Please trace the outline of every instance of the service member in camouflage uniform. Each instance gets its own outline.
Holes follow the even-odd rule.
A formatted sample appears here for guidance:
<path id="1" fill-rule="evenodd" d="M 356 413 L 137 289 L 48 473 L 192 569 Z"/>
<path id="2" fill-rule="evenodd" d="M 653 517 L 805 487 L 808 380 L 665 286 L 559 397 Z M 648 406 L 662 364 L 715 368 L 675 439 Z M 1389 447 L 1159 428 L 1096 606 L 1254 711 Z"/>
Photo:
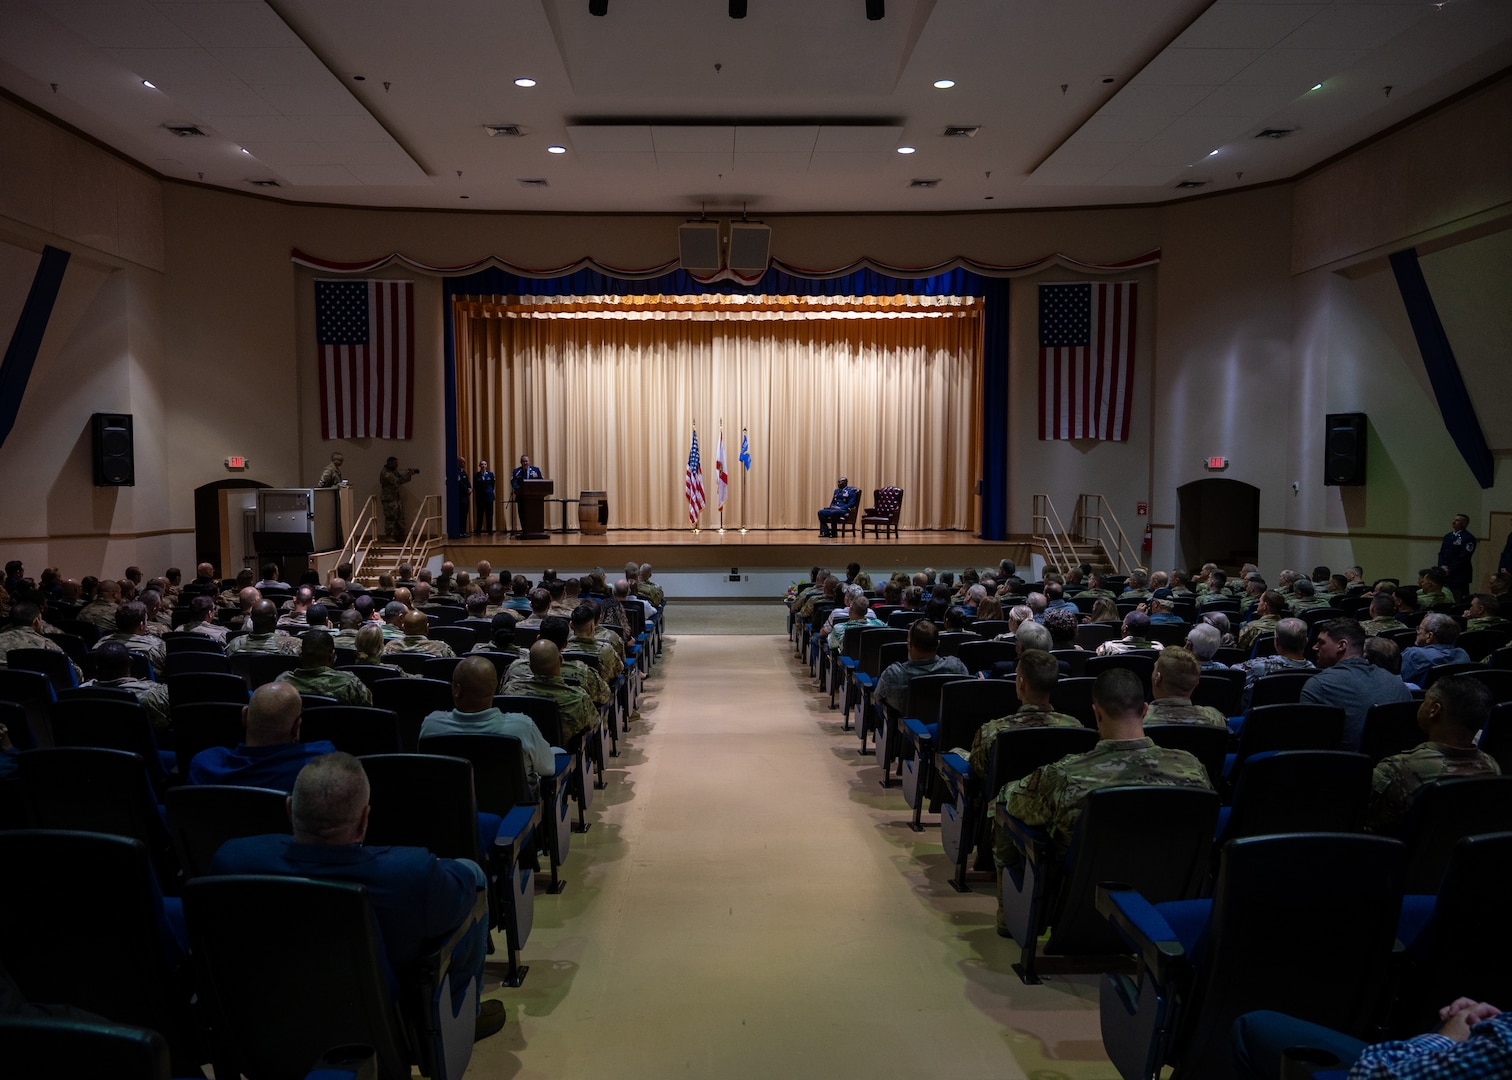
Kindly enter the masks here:
<path id="1" fill-rule="evenodd" d="M 1404 625 L 1395 615 L 1396 604 L 1394 595 L 1389 588 L 1372 595 L 1369 608 L 1370 618 L 1360 623 L 1367 636 L 1375 636 L 1387 631 L 1403 629 Z"/>
<path id="2" fill-rule="evenodd" d="M 16 649 L 43 649 L 54 652 L 63 653 L 62 649 L 41 632 L 43 622 L 39 605 L 31 600 L 17 600 L 12 605 L 9 615 L 9 624 L 4 630 L 0 630 L 0 668 L 7 668 L 6 653 Z M 77 665 L 72 665 L 76 681 L 82 680 L 83 676 Z"/>
<path id="3" fill-rule="evenodd" d="M 1426 610 L 1438 604 L 1454 604 L 1454 593 L 1446 586 L 1447 578 L 1443 571 L 1436 567 L 1432 567 L 1420 574 L 1417 595 L 1417 605 L 1419 610 Z"/>
<path id="4" fill-rule="evenodd" d="M 316 488 L 327 488 L 338 487 L 344 482 L 341 468 L 344 462 L 344 456 L 339 452 L 333 452 L 330 456 L 330 460 L 323 470 L 316 484 Z"/>
<path id="5" fill-rule="evenodd" d="M 1491 696 L 1486 686 L 1468 676 L 1446 676 L 1435 681 L 1418 709 L 1417 721 L 1428 740 L 1410 751 L 1385 758 L 1374 769 L 1367 827 L 1375 833 L 1392 833 L 1404 824 L 1418 791 L 1427 784 L 1444 778 L 1501 775 L 1500 764 L 1474 746 L 1474 736 L 1484 725 L 1490 712 Z"/>
<path id="6" fill-rule="evenodd" d="M 568 684 L 562 677 L 562 663 L 560 651 L 552 642 L 542 639 L 531 645 L 528 664 L 513 664 L 505 678 L 501 693 L 548 698 L 557 704 L 562 726 L 562 736 L 568 750 L 574 749 L 583 733 L 592 729 L 598 722 L 598 711 L 584 690 Z"/>
<path id="7" fill-rule="evenodd" d="M 1298 613 L 1305 611 L 1326 608 L 1331 606 L 1330 601 L 1317 595 L 1315 586 L 1312 581 L 1304 577 L 1299 579 L 1294 583 L 1291 610 Z"/>
<path id="8" fill-rule="evenodd" d="M 97 586 L 95 598 L 83 607 L 76 616 L 79 620 L 91 623 L 100 628 L 102 634 L 114 633 L 116 629 L 115 618 L 121 599 L 121 589 L 117 582 L 109 580 L 100 580 Z"/>
<path id="9" fill-rule="evenodd" d="M 429 619 L 423 611 L 409 611 L 403 616 L 403 636 L 390 641 L 384 646 L 383 654 L 411 653 L 426 654 L 434 657 L 449 658 L 456 655 L 453 649 L 445 642 L 429 639 L 428 634 Z"/>
<path id="10" fill-rule="evenodd" d="M 226 654 L 230 656 L 239 653 L 252 653 L 300 655 L 300 640 L 276 631 L 278 613 L 276 605 L 270 600 L 260 599 L 251 607 L 250 616 L 252 628 L 250 633 L 231 639 L 226 646 Z"/>
<path id="11" fill-rule="evenodd" d="M 130 672 L 131 652 L 123 643 L 112 640 L 101 644 L 93 651 L 96 677 L 82 684 L 85 687 L 102 687 L 128 690 L 135 697 L 151 721 L 157 735 L 167 734 L 170 727 L 170 711 L 169 692 L 166 684 L 133 677 Z"/>
<path id="12" fill-rule="evenodd" d="M 571 636 L 567 643 L 570 650 L 596 653 L 599 657 L 599 673 L 606 683 L 612 683 L 624 670 L 623 660 L 614 647 L 598 637 L 596 625 L 596 605 L 586 601 L 578 604 L 570 620 Z"/>
<path id="13" fill-rule="evenodd" d="M 1304 656 L 1308 643 L 1308 628 L 1302 620 L 1295 618 L 1285 618 L 1278 622 L 1275 631 L 1275 654 L 1249 660 L 1234 666 L 1246 673 L 1246 683 L 1242 693 L 1240 713 L 1247 712 L 1256 682 L 1265 676 L 1291 671 L 1316 671 L 1315 665 Z"/>
<path id="14" fill-rule="evenodd" d="M 279 673 L 276 680 L 293 685 L 302 694 L 324 695 L 336 698 L 342 704 L 372 706 L 372 696 L 366 685 L 354 675 L 334 668 L 335 647 L 332 636 L 324 630 L 310 630 L 301 639 L 300 665 L 296 669 Z"/>
<path id="15" fill-rule="evenodd" d="M 1149 705 L 1144 718 L 1144 724 L 1169 724 L 1200 725 L 1227 729 L 1227 720 L 1219 710 L 1211 706 L 1192 704 L 1191 697 L 1200 682 L 1201 663 L 1193 653 L 1183 648 L 1169 647 L 1162 650 L 1155 663 L 1151 679 L 1153 701 Z"/>
<path id="16" fill-rule="evenodd" d="M 389 539 L 394 543 L 402 542 L 408 530 L 400 492 L 400 485 L 408 483 L 420 470 L 413 468 L 399 469 L 396 457 L 390 455 L 380 473 L 380 498 Z"/>
<path id="17" fill-rule="evenodd" d="M 1095 652 L 1100 656 L 1118 655 L 1137 650 L 1161 650 L 1163 646 L 1149 637 L 1150 615 L 1137 610 L 1128 613 L 1124 618 L 1121 627 L 1124 637 L 1102 642 Z"/>
<path id="18" fill-rule="evenodd" d="M 167 654 L 167 643 L 160 637 L 145 633 L 143 629 L 147 616 L 147 607 L 138 600 L 119 605 L 116 615 L 116 632 L 101 637 L 94 646 L 96 650 L 109 642 L 118 642 L 133 653 L 146 656 L 158 671 L 162 671 L 166 664 Z"/>
<path id="19" fill-rule="evenodd" d="M 996 801 L 1005 804 L 1006 812 L 1030 825 L 1048 827 L 1057 861 L 1064 858 L 1088 793 L 1112 786 L 1138 785 L 1212 788 L 1201 761 L 1186 751 L 1158 747 L 1143 731 L 1142 718 L 1145 711 L 1142 681 L 1132 672 L 1117 668 L 1097 676 L 1092 693 L 1100 741 L 1086 754 L 1070 755 L 1005 786 Z M 1000 868 L 1020 858 L 1017 847 L 1005 836 L 999 835 L 994 853 Z"/>
<path id="20" fill-rule="evenodd" d="M 1285 598 L 1277 591 L 1271 590 L 1262 595 L 1257 606 L 1257 616 L 1243 627 L 1238 638 L 1238 647 L 1247 651 L 1252 650 L 1256 639 L 1262 635 L 1274 632 L 1279 621 L 1289 614 Z"/>
<path id="21" fill-rule="evenodd" d="M 611 692 L 607 682 L 598 670 L 578 659 L 563 656 L 561 676 L 568 684 L 577 686 L 585 692 L 597 708 L 609 703 Z M 549 616 L 541 622 L 540 639 L 552 642 L 563 655 L 568 651 L 568 643 L 571 633 L 569 620 L 560 616 Z"/>
<path id="22" fill-rule="evenodd" d="M 1015 671 L 1015 691 L 1020 705 L 1014 713 L 987 721 L 974 736 L 969 758 L 972 771 L 980 781 L 986 778 L 988 760 L 998 733 L 1004 730 L 1035 727 L 1083 727 L 1077 718 L 1054 711 L 1049 699 L 1059 675 L 1059 662 L 1046 651 L 1037 648 L 1020 652 Z"/>
<path id="23" fill-rule="evenodd" d="M 1468 609 L 1464 613 L 1467 631 L 1475 631 L 1485 629 L 1499 630 L 1505 632 L 1512 631 L 1512 622 L 1500 616 L 1500 604 L 1495 596 L 1485 593 L 1472 596 Z"/>

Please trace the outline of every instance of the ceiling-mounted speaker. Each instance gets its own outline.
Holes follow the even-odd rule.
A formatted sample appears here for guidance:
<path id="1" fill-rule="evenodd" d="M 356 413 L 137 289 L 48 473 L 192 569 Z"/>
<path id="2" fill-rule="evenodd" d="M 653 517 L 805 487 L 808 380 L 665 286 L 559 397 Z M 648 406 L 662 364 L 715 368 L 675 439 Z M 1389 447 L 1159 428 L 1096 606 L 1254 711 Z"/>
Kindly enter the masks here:
<path id="1" fill-rule="evenodd" d="M 679 267 L 694 274 L 716 274 L 721 268 L 720 251 L 720 226 L 718 222 L 697 222 L 679 225 Z"/>
<path id="2" fill-rule="evenodd" d="M 731 223 L 730 230 L 729 267 L 747 276 L 765 273 L 769 266 L 771 230 L 769 226 L 761 224 Z"/>
<path id="3" fill-rule="evenodd" d="M 884 0 L 865 0 L 866 18 L 871 21 L 877 21 L 883 19 L 885 15 L 885 5 Z"/>

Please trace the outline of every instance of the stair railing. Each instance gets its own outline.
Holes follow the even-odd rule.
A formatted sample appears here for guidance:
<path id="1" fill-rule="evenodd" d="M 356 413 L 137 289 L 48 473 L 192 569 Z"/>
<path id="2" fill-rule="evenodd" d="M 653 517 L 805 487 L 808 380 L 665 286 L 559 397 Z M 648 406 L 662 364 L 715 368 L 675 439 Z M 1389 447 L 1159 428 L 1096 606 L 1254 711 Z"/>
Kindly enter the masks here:
<path id="1" fill-rule="evenodd" d="M 1078 497 L 1074 522 L 1076 534 L 1088 542 L 1100 545 L 1117 574 L 1126 574 L 1140 562 L 1137 550 L 1129 540 L 1105 496 L 1092 493 L 1083 493 Z"/>
<path id="2" fill-rule="evenodd" d="M 1033 495 L 1032 518 L 1031 523 L 1032 541 L 1041 548 L 1047 561 L 1055 570 L 1064 573 L 1077 564 L 1077 559 L 1074 544 L 1048 494 L 1041 493 Z"/>
<path id="3" fill-rule="evenodd" d="M 353 576 L 356 577 L 360 572 L 362 564 L 368 552 L 377 540 L 378 514 L 378 501 L 376 496 L 369 496 L 356 516 L 345 541 L 337 565 L 350 563 L 353 567 Z"/>

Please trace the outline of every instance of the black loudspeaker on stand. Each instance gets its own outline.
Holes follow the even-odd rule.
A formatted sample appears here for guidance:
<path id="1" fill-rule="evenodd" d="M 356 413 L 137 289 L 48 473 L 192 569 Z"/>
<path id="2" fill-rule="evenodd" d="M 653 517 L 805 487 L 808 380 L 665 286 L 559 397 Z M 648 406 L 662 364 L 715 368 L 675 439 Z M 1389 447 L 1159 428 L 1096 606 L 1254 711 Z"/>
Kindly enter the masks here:
<path id="1" fill-rule="evenodd" d="M 133 420 L 131 414 L 94 413 L 91 421 L 94 486 L 134 486 Z"/>
<path id="2" fill-rule="evenodd" d="M 1364 412 L 1326 415 L 1325 466 L 1325 486 L 1360 486 L 1366 484 L 1366 446 L 1367 418 Z"/>

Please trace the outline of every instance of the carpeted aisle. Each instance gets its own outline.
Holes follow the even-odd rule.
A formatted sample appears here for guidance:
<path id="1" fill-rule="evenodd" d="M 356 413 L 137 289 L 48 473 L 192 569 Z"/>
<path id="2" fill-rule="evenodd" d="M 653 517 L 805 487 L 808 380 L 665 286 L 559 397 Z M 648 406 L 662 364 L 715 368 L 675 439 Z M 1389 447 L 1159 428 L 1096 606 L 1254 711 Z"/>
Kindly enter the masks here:
<path id="1" fill-rule="evenodd" d="M 952 892 L 936 829 L 909 833 L 901 795 L 880 789 L 877 769 L 816 692 L 784 636 L 695 636 L 685 633 L 669 642 L 642 704 L 643 719 L 623 746 L 586 836 L 574 836 L 563 895 L 537 895 L 535 928 L 524 954 L 532 969 L 522 989 L 487 988 L 508 1005 L 506 1031 L 477 1047 L 469 1077 L 613 1078 L 818 1076 L 1004 1078 L 1113 1078 L 1098 1036 L 1095 976 L 1058 978 L 1027 988 L 1008 969 L 1017 948 L 994 934 L 991 883 L 984 875 L 969 896 Z"/>

